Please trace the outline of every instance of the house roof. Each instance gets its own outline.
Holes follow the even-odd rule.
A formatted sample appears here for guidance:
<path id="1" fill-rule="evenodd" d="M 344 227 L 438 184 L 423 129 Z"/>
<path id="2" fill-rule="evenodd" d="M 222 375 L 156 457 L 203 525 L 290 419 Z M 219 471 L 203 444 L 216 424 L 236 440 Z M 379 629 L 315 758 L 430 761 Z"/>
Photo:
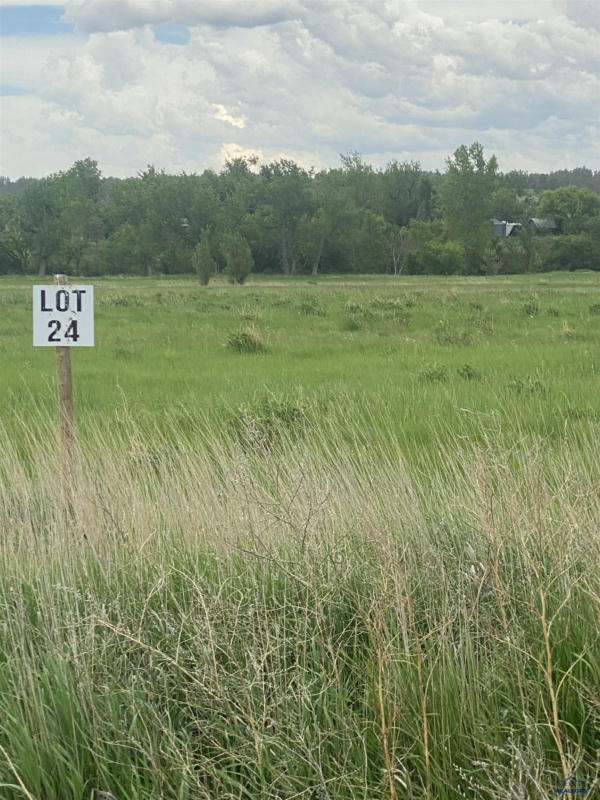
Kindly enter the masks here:
<path id="1" fill-rule="evenodd" d="M 491 220 L 493 226 L 494 234 L 507 237 L 511 235 L 522 227 L 521 223 L 515 222 L 508 222 L 504 220 L 499 220 L 495 218 Z"/>
<path id="2" fill-rule="evenodd" d="M 552 218 L 530 218 L 529 222 L 539 229 L 553 230 L 557 228 L 556 221 Z"/>

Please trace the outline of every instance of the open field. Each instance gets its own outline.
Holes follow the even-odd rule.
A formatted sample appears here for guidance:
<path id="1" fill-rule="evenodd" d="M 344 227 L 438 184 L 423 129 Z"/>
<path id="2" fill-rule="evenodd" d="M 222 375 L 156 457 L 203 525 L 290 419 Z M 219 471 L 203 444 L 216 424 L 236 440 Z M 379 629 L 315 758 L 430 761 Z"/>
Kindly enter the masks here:
<path id="1" fill-rule="evenodd" d="M 600 669 L 600 274 L 581 273 L 489 278 L 385 278 L 255 279 L 241 288 L 219 283 L 203 288 L 190 279 L 96 280 L 96 348 L 73 351 L 79 448 L 73 516 L 64 510 L 55 444 L 54 353 L 31 345 L 31 284 L 38 281 L 6 278 L 0 285 L 0 798 L 47 800 L 190 800 L 215 798 L 337 800 L 390 798 L 546 798 L 568 787 L 589 798 L 599 791 Z"/>
<path id="2" fill-rule="evenodd" d="M 395 432 L 407 441 L 429 441 L 433 429 L 469 430 L 474 415 L 496 419 L 503 429 L 561 435 L 566 425 L 599 413 L 600 276 L 594 273 L 554 275 L 509 276 L 492 279 L 434 278 L 325 278 L 316 283 L 306 280 L 258 279 L 245 287 L 232 287 L 224 283 L 202 288 L 193 280 L 96 280 L 96 348 L 77 350 L 73 358 L 78 415 L 83 433 L 88 420 L 114 422 L 125 406 L 133 418 L 160 425 L 165 418 L 223 417 L 228 408 L 263 406 L 266 397 L 313 407 L 349 394 L 357 401 L 385 403 Z M 5 420 L 16 408 L 28 417 L 34 407 L 54 413 L 54 360 L 51 349 L 31 347 L 31 281 L 4 279 L 0 284 L 0 349 L 3 391 L 0 401 L 0 413 Z M 225 346 L 230 334 L 246 327 L 255 331 L 267 351 L 250 357 Z"/>

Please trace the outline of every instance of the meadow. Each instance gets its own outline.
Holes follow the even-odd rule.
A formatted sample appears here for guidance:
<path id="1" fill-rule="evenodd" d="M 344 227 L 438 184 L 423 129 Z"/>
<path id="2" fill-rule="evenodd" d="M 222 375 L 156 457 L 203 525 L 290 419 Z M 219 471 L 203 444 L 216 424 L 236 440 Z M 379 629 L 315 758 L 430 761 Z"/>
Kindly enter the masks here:
<path id="1" fill-rule="evenodd" d="M 78 445 L 72 514 L 64 505 L 56 441 L 55 363 L 53 350 L 31 346 L 31 286 L 37 279 L 2 278 L 0 286 L 0 797 L 42 800 L 176 800 L 213 799 L 542 798 L 564 793 L 592 797 L 600 785 L 600 452 L 600 274 L 582 272 L 484 278 L 350 276 L 284 279 L 259 276 L 239 287 L 218 280 L 203 288 L 193 278 L 95 279 L 97 347 L 72 351 Z"/>

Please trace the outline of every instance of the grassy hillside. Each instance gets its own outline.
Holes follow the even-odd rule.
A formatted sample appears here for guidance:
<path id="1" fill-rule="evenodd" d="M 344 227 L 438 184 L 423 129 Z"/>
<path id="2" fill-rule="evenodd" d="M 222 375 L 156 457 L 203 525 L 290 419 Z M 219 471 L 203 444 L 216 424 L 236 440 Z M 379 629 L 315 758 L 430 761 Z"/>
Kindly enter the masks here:
<path id="1" fill-rule="evenodd" d="M 118 800 L 428 798 L 541 798 L 574 788 L 592 798 L 600 785 L 597 732 L 600 728 L 600 473 L 599 434 L 600 278 L 583 274 L 490 279 L 259 281 L 244 287 L 198 286 L 190 281 L 96 281 L 96 349 L 73 351 L 79 442 L 72 514 L 65 508 L 55 446 L 54 354 L 31 346 L 31 288 L 21 280 L 0 282 L 0 420 L 0 796 L 9 800 Z"/>

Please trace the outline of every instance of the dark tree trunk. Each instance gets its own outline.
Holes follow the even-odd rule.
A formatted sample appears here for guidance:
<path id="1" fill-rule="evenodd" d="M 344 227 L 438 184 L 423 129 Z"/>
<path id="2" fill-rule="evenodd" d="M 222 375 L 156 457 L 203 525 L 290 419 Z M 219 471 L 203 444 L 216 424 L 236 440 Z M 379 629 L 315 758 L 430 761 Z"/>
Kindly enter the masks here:
<path id="1" fill-rule="evenodd" d="M 41 257 L 39 263 L 39 267 L 38 276 L 42 277 L 46 275 L 47 264 L 47 260 L 46 257 Z"/>

